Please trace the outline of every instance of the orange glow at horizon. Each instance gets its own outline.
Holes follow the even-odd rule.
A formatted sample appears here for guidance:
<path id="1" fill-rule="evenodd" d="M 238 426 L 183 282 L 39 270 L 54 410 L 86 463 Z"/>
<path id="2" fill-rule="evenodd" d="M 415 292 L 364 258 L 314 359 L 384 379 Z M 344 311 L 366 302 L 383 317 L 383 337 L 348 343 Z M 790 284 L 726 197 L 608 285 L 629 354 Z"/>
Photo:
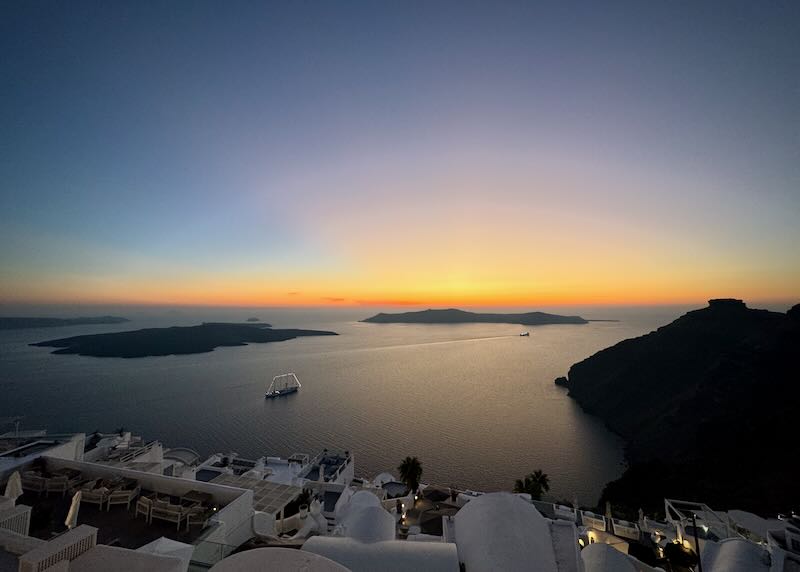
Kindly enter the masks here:
<path id="1" fill-rule="evenodd" d="M 202 249 L 202 241 L 183 252 L 170 253 L 168 248 L 128 251 L 92 243 L 46 240 L 37 234 L 18 240 L 36 261 L 40 253 L 54 250 L 52 265 L 21 267 L 0 280 L 0 303 L 131 304 L 201 306 L 488 306 L 527 307 L 569 305 L 693 304 L 717 297 L 733 297 L 756 301 L 791 301 L 800 296 L 800 261 L 779 234 L 760 232 L 758 241 L 738 232 L 737 225 L 715 228 L 703 209 L 695 208 L 681 213 L 681 218 L 654 216 L 667 208 L 672 200 L 668 193 L 643 198 L 631 192 L 612 204 L 583 179 L 505 172 L 500 189 L 491 174 L 477 172 L 471 177 L 424 173 L 410 179 L 381 172 L 350 182 L 348 195 L 314 195 L 311 189 L 323 187 L 325 181 L 309 180 L 296 192 L 309 194 L 309 201 L 283 215 L 294 224 L 293 233 L 273 243 L 269 232 L 263 236 L 268 252 L 257 242 L 238 241 L 219 250 Z M 269 200 L 252 208 L 270 213 Z"/>

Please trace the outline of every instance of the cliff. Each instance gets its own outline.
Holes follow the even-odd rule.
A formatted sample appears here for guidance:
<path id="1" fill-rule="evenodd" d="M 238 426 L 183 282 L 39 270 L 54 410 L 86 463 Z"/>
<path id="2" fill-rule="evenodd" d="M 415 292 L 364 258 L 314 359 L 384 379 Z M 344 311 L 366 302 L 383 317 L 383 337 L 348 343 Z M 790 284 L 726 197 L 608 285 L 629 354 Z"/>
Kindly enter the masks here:
<path id="1" fill-rule="evenodd" d="M 621 342 L 571 366 L 565 386 L 586 411 L 600 416 L 610 428 L 628 440 L 627 455 L 631 466 L 619 481 L 608 484 L 603 499 L 618 503 L 652 505 L 665 496 L 698 500 L 721 507 L 736 506 L 766 513 L 797 506 L 800 496 L 789 460 L 800 456 L 800 441 L 797 437 L 796 407 L 800 400 L 797 363 L 800 344 L 800 304 L 786 314 L 750 309 L 740 300 L 711 300 L 707 308 L 693 311 L 645 336 Z"/>

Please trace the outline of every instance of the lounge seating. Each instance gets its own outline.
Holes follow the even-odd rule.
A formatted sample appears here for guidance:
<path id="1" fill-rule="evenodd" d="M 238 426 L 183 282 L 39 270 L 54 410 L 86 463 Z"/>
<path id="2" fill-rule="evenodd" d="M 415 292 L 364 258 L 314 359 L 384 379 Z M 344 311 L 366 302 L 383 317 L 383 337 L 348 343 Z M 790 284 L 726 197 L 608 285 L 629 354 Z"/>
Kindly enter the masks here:
<path id="1" fill-rule="evenodd" d="M 27 471 L 22 476 L 21 483 L 24 490 L 41 493 L 45 492 L 47 480 L 41 475 L 35 472 Z"/>
<path id="2" fill-rule="evenodd" d="M 81 498 L 81 502 L 94 504 L 98 504 L 100 509 L 102 509 L 103 505 L 108 499 L 110 493 L 109 489 L 101 485 L 100 487 L 91 489 L 81 488 L 82 495 Z"/>
<path id="3" fill-rule="evenodd" d="M 150 523 L 153 519 L 157 519 L 176 523 L 176 530 L 180 531 L 180 525 L 185 515 L 185 510 L 179 505 L 174 505 L 166 501 L 155 500 L 150 513 Z"/>
<path id="4" fill-rule="evenodd" d="M 108 497 L 107 504 L 107 510 L 110 511 L 110 506 L 113 504 L 125 504 L 127 510 L 130 510 L 130 505 L 139 495 L 141 491 L 141 487 L 137 484 L 135 484 L 134 488 L 121 488 L 111 491 Z"/>
<path id="5" fill-rule="evenodd" d="M 200 525 L 201 529 L 206 527 L 210 518 L 214 513 L 214 511 L 202 505 L 189 508 L 185 513 L 186 523 L 186 531 L 188 532 L 190 525 Z"/>
<path id="6" fill-rule="evenodd" d="M 60 475 L 45 479 L 45 490 L 47 494 L 54 492 L 61 493 L 63 497 L 71 487 L 68 478 L 63 475 Z"/>
<path id="7" fill-rule="evenodd" d="M 136 511 L 134 516 L 138 518 L 139 514 L 145 514 L 145 519 L 148 524 L 151 522 L 151 512 L 153 505 L 153 501 L 149 498 L 144 496 L 140 496 L 137 501 L 136 506 Z"/>

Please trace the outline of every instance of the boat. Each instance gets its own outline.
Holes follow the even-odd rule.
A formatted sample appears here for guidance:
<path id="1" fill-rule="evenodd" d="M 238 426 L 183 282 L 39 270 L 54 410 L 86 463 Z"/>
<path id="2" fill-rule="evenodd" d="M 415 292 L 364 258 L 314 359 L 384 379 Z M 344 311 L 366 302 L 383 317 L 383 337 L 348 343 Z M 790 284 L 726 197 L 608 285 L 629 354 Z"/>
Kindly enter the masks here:
<path id="1" fill-rule="evenodd" d="M 527 331 L 520 333 L 519 336 L 524 337 L 526 337 L 530 335 L 531 334 Z"/>
<path id="2" fill-rule="evenodd" d="M 265 394 L 265 399 L 273 398 L 295 393 L 300 389 L 301 385 L 295 373 L 288 373 L 274 376 Z"/>

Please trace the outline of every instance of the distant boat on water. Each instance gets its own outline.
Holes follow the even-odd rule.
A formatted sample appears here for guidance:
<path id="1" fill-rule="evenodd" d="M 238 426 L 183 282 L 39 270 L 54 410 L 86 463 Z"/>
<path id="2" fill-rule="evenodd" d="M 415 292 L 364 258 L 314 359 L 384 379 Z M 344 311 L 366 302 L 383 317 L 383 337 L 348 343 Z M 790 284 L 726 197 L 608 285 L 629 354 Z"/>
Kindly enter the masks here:
<path id="1" fill-rule="evenodd" d="M 527 331 L 520 333 L 519 336 L 523 337 L 527 337 L 531 334 Z"/>
<path id="2" fill-rule="evenodd" d="M 265 394 L 265 398 L 269 399 L 286 395 L 297 392 L 300 389 L 301 385 L 295 373 L 288 373 L 274 376 Z"/>

